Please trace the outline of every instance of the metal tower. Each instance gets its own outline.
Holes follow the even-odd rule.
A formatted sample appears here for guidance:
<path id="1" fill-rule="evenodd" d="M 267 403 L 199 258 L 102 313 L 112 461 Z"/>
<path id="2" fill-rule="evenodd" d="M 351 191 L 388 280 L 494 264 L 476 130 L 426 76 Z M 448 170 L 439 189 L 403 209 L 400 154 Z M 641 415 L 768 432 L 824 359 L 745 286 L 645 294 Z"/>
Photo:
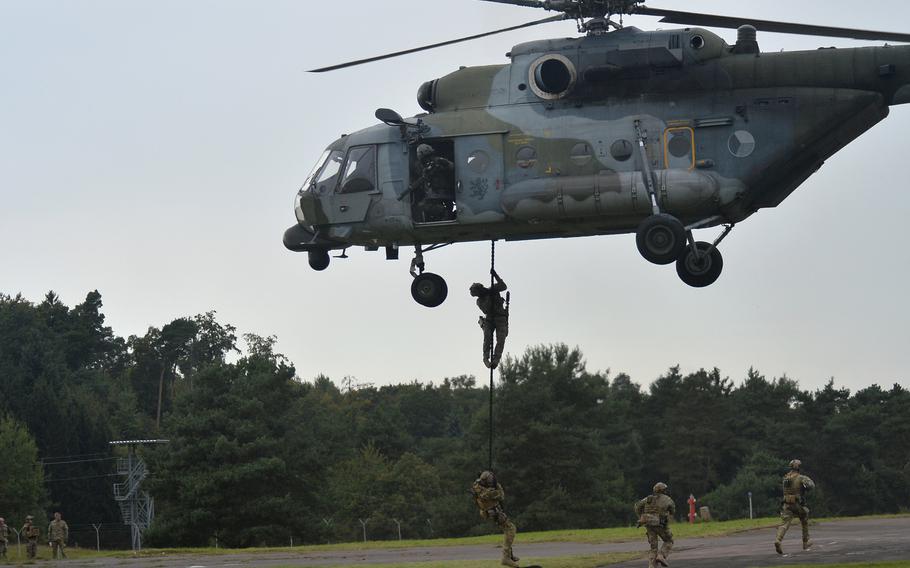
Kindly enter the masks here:
<path id="1" fill-rule="evenodd" d="M 114 441 L 109 443 L 114 446 L 128 446 L 128 456 L 117 460 L 117 473 L 126 477 L 124 481 L 113 485 L 114 498 L 118 503 L 125 524 L 131 526 L 131 539 L 133 551 L 139 551 L 141 547 L 142 533 L 150 526 L 154 516 L 154 501 L 147 491 L 141 491 L 141 484 L 147 475 L 148 471 L 144 461 L 136 455 L 136 449 L 138 445 L 147 445 L 165 443 L 169 440 L 152 439 L 148 440 L 136 440 Z"/>

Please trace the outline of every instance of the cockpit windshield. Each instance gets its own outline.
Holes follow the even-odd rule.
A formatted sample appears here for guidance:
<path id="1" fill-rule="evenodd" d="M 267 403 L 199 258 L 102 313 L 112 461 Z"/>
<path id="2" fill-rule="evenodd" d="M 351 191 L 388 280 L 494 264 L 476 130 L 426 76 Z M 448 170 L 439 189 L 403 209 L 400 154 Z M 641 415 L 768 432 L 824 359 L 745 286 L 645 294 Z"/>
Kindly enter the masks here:
<path id="1" fill-rule="evenodd" d="M 343 161 L 344 155 L 340 150 L 326 150 L 304 183 L 303 190 L 310 189 L 319 194 L 324 194 L 333 190 L 337 181 L 337 177 Z"/>

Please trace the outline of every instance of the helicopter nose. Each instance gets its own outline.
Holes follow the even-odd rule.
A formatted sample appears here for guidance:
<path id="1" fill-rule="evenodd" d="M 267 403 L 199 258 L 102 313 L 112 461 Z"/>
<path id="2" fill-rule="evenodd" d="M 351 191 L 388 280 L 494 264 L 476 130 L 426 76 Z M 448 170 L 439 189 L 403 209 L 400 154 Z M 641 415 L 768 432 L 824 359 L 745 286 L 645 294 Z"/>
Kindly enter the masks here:
<path id="1" fill-rule="evenodd" d="M 294 252 L 304 252 L 308 250 L 308 245 L 315 239 L 315 234 L 309 231 L 300 224 L 296 224 L 290 227 L 284 232 L 283 239 L 283 243 L 286 248 Z"/>

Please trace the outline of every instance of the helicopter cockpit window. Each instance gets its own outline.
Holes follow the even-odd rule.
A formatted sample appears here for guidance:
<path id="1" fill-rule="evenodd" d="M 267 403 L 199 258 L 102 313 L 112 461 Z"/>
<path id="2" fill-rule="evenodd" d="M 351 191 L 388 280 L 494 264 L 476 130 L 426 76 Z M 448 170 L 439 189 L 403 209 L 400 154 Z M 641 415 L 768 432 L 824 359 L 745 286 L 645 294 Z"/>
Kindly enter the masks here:
<path id="1" fill-rule="evenodd" d="M 321 156 L 305 179 L 301 189 L 304 190 L 310 188 L 313 183 L 314 178 L 324 164 L 330 152 L 329 150 L 326 150 Z"/>
<path id="2" fill-rule="evenodd" d="M 332 150 L 321 170 L 316 177 L 315 181 L 312 186 L 317 194 L 322 195 L 333 190 L 337 181 L 337 176 L 340 169 L 343 158 L 343 153 L 338 150 Z"/>
<path id="3" fill-rule="evenodd" d="M 355 147 L 349 150 L 348 157 L 341 183 L 338 188 L 339 193 L 353 193 L 369 191 L 375 189 L 375 161 L 374 150 L 372 146 L 364 146 L 362 147 Z"/>

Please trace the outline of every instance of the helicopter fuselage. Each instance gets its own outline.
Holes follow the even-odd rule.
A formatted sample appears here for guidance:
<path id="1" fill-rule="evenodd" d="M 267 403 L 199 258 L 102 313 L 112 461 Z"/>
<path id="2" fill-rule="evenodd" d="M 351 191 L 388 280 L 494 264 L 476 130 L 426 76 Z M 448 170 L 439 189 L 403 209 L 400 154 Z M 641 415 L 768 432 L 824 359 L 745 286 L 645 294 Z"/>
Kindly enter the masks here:
<path id="1" fill-rule="evenodd" d="M 285 233 L 285 246 L 296 251 L 331 250 L 359 244 L 369 249 L 495 239 L 516 240 L 634 232 L 656 210 L 675 216 L 689 229 L 737 223 L 761 208 L 775 207 L 835 153 L 888 115 L 889 106 L 910 102 L 910 45 L 763 53 L 747 29 L 733 47 L 708 30 L 697 28 L 648 32 L 627 28 L 609 33 L 521 44 L 512 49 L 510 64 L 464 68 L 422 86 L 417 98 L 428 113 L 395 125 L 380 124 L 336 140 L 294 200 L 298 223 Z M 422 215 L 419 190 L 411 186 L 421 167 L 414 154 L 418 143 L 425 143 L 453 164 L 453 211 L 441 218 Z"/>

